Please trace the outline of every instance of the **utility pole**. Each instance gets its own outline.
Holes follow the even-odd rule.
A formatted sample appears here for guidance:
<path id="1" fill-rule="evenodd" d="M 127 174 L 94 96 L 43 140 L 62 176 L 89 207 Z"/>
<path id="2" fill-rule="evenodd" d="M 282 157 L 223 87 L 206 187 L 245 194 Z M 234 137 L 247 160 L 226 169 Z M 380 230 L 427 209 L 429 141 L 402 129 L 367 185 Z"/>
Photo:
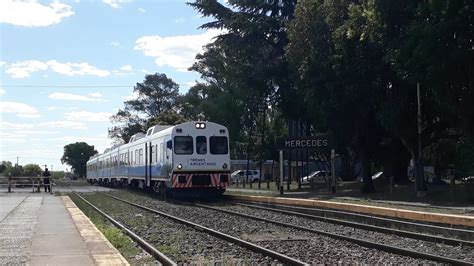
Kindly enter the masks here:
<path id="1" fill-rule="evenodd" d="M 18 167 L 19 163 L 19 157 L 17 156 L 16 158 L 17 160 L 16 164 Z"/>
<path id="2" fill-rule="evenodd" d="M 421 104 L 420 89 L 420 85 L 421 84 L 417 83 L 417 98 L 418 112 L 417 116 L 418 134 L 418 173 L 416 178 L 415 179 L 416 183 L 415 181 L 417 191 L 422 191 L 426 190 L 426 188 L 424 182 L 424 169 L 423 164 L 422 143 L 422 136 L 421 138 L 422 130 L 422 123 Z"/>

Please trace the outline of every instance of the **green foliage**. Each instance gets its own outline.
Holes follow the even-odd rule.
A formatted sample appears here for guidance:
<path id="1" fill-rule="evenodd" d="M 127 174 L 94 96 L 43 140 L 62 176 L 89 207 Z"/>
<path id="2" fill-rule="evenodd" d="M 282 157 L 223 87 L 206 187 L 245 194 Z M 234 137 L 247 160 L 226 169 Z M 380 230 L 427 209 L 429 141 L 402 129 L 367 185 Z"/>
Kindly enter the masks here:
<path id="1" fill-rule="evenodd" d="M 78 142 L 72 143 L 64 146 L 64 152 L 60 162 L 70 165 L 73 172 L 81 177 L 84 177 L 86 173 L 86 164 L 90 157 L 97 153 L 93 146 L 91 146 L 84 142 Z"/>
<path id="2" fill-rule="evenodd" d="M 156 73 L 154 75 L 145 75 L 145 80 L 141 83 L 137 83 L 133 91 L 137 96 L 137 98 L 124 102 L 125 108 L 120 110 L 110 118 L 111 122 L 118 125 L 109 130 L 109 137 L 116 139 L 117 141 L 127 143 L 131 136 L 139 132 L 143 132 L 146 128 L 147 121 L 154 118 L 160 117 L 164 121 L 172 119 L 169 115 L 161 114 L 166 113 L 173 112 L 178 100 L 179 93 L 178 92 L 179 86 L 171 79 L 164 74 Z"/>
<path id="3" fill-rule="evenodd" d="M 190 69 L 200 73 L 204 83 L 199 83 L 190 90 L 184 98 L 190 105 L 183 105 L 184 113 L 192 118 L 201 116 L 205 119 L 226 125 L 231 135 L 232 154 L 234 158 L 249 158 L 261 156 L 261 152 L 269 149 L 270 142 L 265 140 L 266 131 L 272 123 L 262 123 L 268 104 L 274 108 L 286 108 L 280 96 L 283 92 L 282 88 L 290 87 L 289 70 L 284 54 L 284 49 L 288 41 L 286 30 L 286 23 L 292 17 L 296 1 L 271 2 L 259 1 L 230 1 L 231 9 L 225 6 L 215 1 L 196 1 L 189 4 L 205 16 L 211 17 L 215 20 L 205 24 L 201 28 L 225 29 L 226 33 L 218 36 L 214 42 L 206 46 L 205 52 L 197 56 L 197 61 Z"/>
<path id="4" fill-rule="evenodd" d="M 37 164 L 28 164 L 24 166 L 23 167 L 23 175 L 28 176 L 36 176 L 41 175 L 43 171 L 41 167 Z"/>
<path id="5" fill-rule="evenodd" d="M 183 116 L 172 110 L 168 110 L 170 111 L 165 111 L 156 117 L 149 119 L 146 126 L 147 128 L 151 127 L 155 125 L 174 125 L 188 121 L 183 117 Z"/>
<path id="6" fill-rule="evenodd" d="M 2 174 L 6 175 L 6 169 L 11 167 L 12 165 L 13 164 L 9 161 L 2 161 L 0 164 L 0 173 L 4 173 Z"/>

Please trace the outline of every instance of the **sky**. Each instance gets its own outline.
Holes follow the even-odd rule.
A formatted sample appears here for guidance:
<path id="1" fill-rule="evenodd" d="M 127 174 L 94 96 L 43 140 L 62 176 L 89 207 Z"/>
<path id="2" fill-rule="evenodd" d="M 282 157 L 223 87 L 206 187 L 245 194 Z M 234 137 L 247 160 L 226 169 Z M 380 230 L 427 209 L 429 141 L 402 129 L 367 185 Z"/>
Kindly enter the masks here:
<path id="1" fill-rule="evenodd" d="M 196 54 L 202 51 L 202 46 L 210 42 L 219 32 L 215 30 L 203 30 L 198 27 L 211 19 L 202 17 L 182 0 L 59 0 L 51 1 L 29 0 L 24 1 L 0 0 L 0 161 L 10 161 L 22 165 L 33 163 L 57 170 L 69 170 L 70 166 L 60 163 L 64 145 L 84 141 L 102 153 L 113 141 L 107 137 L 108 128 L 113 127 L 108 118 L 123 106 L 123 102 L 133 98 L 133 86 L 138 82 L 142 82 L 146 74 L 164 73 L 180 85 L 180 92 L 185 93 L 199 78 L 199 74 L 186 70 L 192 65 Z"/>

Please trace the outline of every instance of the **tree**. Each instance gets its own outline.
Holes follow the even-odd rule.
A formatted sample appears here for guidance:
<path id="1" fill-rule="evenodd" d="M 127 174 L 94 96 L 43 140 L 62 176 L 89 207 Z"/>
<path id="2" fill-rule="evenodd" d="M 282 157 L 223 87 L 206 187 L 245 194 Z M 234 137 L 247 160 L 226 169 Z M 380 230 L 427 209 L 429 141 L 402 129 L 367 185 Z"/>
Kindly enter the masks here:
<path id="1" fill-rule="evenodd" d="M 84 142 L 78 142 L 72 143 L 64 146 L 64 153 L 61 159 L 61 162 L 70 165 L 73 172 L 81 177 L 84 177 L 86 173 L 86 163 L 89 159 L 93 155 L 97 154 L 97 152 L 94 148 L 94 146 L 91 146 Z"/>
<path id="2" fill-rule="evenodd" d="M 157 117 L 164 112 L 175 110 L 179 94 L 178 90 L 179 86 L 171 79 L 164 74 L 156 73 L 154 75 L 145 75 L 145 80 L 141 83 L 136 83 L 133 92 L 139 96 L 135 99 L 124 102 L 125 108 L 120 110 L 110 118 L 111 122 L 118 125 L 109 130 L 109 137 L 113 138 L 121 142 L 127 143 L 132 135 L 146 130 L 146 123 L 152 118 Z"/>
<path id="3" fill-rule="evenodd" d="M 12 175 L 10 176 L 16 176 L 14 177 L 22 176 L 24 172 L 23 169 L 24 168 L 20 165 L 12 165 L 11 163 L 6 165 L 6 169 L 4 171 L 4 175 L 7 176 L 10 174 Z"/>
<path id="4" fill-rule="evenodd" d="M 23 165 L 24 174 L 25 176 L 29 176 L 31 177 L 41 175 L 43 171 L 41 167 L 37 164 L 28 164 L 24 166 Z"/>
<path id="5" fill-rule="evenodd" d="M 375 192 L 371 177 L 371 161 L 375 149 L 378 143 L 381 129 L 377 122 L 376 117 L 384 83 L 382 77 L 373 73 L 382 73 L 387 64 L 379 59 L 383 56 L 383 50 L 374 39 L 377 37 L 373 21 L 377 18 L 373 13 L 373 2 L 369 1 L 359 3 L 341 0 L 342 1 L 302 1 L 298 3 L 295 18 L 291 24 L 289 36 L 290 42 L 287 48 L 287 57 L 297 72 L 299 77 L 296 88 L 300 91 L 297 95 L 303 95 L 308 99 L 308 105 L 313 108 L 302 109 L 308 111 L 306 115 L 313 124 L 324 131 L 332 132 L 336 137 L 339 148 L 350 147 L 359 154 L 362 166 L 363 192 Z"/>
<path id="6" fill-rule="evenodd" d="M 292 18 L 296 1 L 229 1 L 230 8 L 221 4 L 215 0 L 190 2 L 189 4 L 205 16 L 211 17 L 215 20 L 205 24 L 200 28 L 213 29 L 225 29 L 224 33 L 217 37 L 214 42 L 205 47 L 205 52 L 197 56 L 197 61 L 190 69 L 200 73 L 204 83 L 198 84 L 185 96 L 192 101 L 192 106 L 200 105 L 200 112 L 193 111 L 190 107 L 185 109 L 186 113 L 195 116 L 203 116 L 207 119 L 226 125 L 231 135 L 231 144 L 233 156 L 249 156 L 255 144 L 268 146 L 265 141 L 256 141 L 258 134 L 264 135 L 265 130 L 261 122 L 261 110 L 269 105 L 275 108 L 285 107 L 279 97 L 283 90 L 291 86 L 288 80 L 288 70 L 287 63 L 283 55 L 287 40 L 286 22 Z M 203 99 L 203 103 L 197 105 L 198 99 Z M 255 149 L 261 151 L 266 148 L 260 147 Z"/>
<path id="7" fill-rule="evenodd" d="M 137 99 L 130 100 L 125 102 L 125 111 L 141 113 L 149 117 L 155 117 L 161 114 L 162 112 L 170 110 L 174 108 L 179 94 L 179 85 L 169 78 L 165 74 L 155 73 L 154 75 L 145 75 L 145 80 L 141 83 L 137 83 L 133 91 L 138 95 Z"/>
<path id="8" fill-rule="evenodd" d="M 0 164 L 0 173 L 3 173 L 4 175 L 8 174 L 6 172 L 6 169 L 12 166 L 12 163 L 9 161 L 2 161 Z"/>
<path id="9" fill-rule="evenodd" d="M 172 110 L 168 110 L 170 111 L 165 111 L 156 117 L 149 119 L 146 127 L 149 128 L 155 125 L 174 125 L 188 121 L 183 117 L 183 116 Z"/>
<path id="10" fill-rule="evenodd" d="M 111 122 L 119 125 L 111 128 L 108 133 L 109 137 L 116 140 L 118 142 L 127 143 L 134 134 L 145 131 L 145 129 L 143 125 L 145 120 L 141 118 L 137 115 L 133 115 L 130 111 L 120 110 L 110 118 Z"/>

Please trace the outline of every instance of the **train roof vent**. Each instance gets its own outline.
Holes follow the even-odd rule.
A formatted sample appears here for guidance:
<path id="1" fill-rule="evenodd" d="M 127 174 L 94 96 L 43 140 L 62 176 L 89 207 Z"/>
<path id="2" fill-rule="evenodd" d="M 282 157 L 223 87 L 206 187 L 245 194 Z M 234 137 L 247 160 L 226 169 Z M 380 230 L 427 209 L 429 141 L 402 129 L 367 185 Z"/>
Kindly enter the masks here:
<path id="1" fill-rule="evenodd" d="M 129 143 L 133 142 L 145 137 L 146 135 L 142 133 L 137 133 L 133 135 L 132 135 L 131 139 L 130 137 Z"/>
<path id="2" fill-rule="evenodd" d="M 147 136 L 149 136 L 166 129 L 172 126 L 170 125 L 157 125 L 150 127 L 147 131 L 146 137 Z"/>
<path id="3" fill-rule="evenodd" d="M 119 147 L 123 145 L 124 144 L 116 144 L 111 147 L 112 150 Z"/>

